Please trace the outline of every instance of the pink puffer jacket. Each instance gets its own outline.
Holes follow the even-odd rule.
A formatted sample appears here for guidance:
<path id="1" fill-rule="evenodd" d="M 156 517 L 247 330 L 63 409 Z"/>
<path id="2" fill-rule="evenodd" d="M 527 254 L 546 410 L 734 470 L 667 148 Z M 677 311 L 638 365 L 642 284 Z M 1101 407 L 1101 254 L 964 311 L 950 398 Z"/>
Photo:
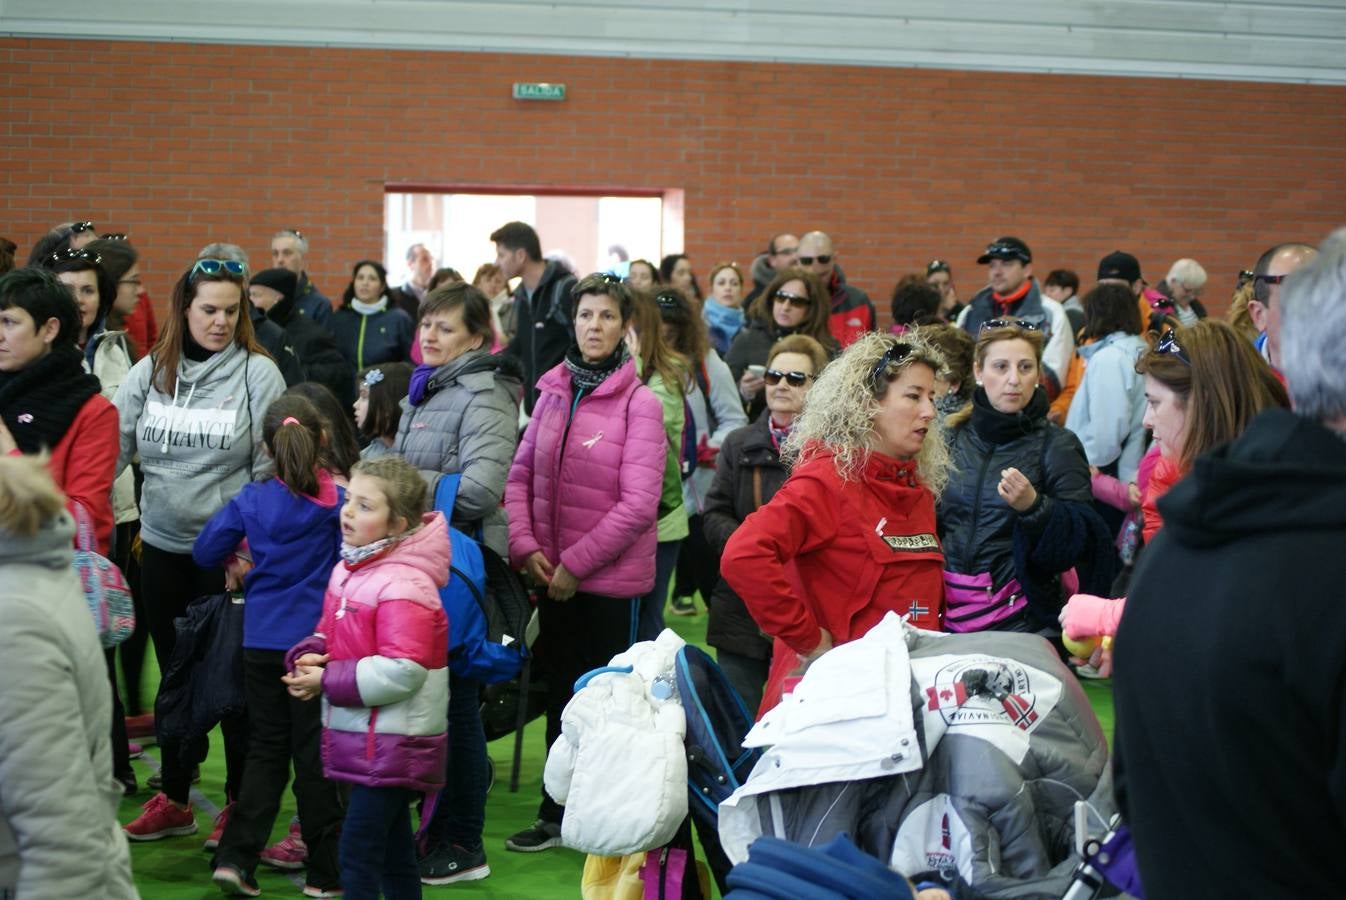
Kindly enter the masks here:
<path id="1" fill-rule="evenodd" d="M 667 446 L 660 400 L 636 378 L 634 362 L 628 361 L 575 405 L 570 374 L 563 363 L 544 374 L 537 384 L 538 401 L 511 468 L 504 496 L 509 523 L 510 563 L 520 567 L 533 552 L 540 550 L 551 564 L 561 563 L 579 580 L 579 591 L 617 598 L 630 598 L 648 593 L 654 582 L 658 501 L 662 485 Z"/>

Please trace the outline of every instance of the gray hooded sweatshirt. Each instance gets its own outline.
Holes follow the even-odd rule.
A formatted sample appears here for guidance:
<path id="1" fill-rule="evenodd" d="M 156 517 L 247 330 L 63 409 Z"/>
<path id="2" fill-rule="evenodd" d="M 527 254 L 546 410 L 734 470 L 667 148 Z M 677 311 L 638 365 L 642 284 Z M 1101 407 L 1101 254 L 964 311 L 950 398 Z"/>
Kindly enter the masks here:
<path id="1" fill-rule="evenodd" d="M 138 452 L 144 477 L 141 508 L 142 539 L 155 548 L 174 553 L 189 553 L 205 522 L 249 481 L 271 472 L 273 465 L 262 443 L 262 419 L 269 406 L 286 388 L 275 362 L 263 354 L 249 354 L 236 343 L 201 362 L 181 358 L 176 386 L 171 396 L 150 383 L 152 359 L 146 355 L 132 369 L 113 399 L 120 416 L 119 474 Z"/>

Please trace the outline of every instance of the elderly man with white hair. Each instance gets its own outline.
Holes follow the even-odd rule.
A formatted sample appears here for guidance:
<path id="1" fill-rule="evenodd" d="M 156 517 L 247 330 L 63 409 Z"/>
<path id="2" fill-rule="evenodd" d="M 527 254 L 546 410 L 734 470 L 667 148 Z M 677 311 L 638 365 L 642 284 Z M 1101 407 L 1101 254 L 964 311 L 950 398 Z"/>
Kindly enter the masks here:
<path id="1" fill-rule="evenodd" d="M 1208 278 L 1206 270 L 1194 259 L 1184 258 L 1174 262 L 1164 280 L 1157 289 L 1174 301 L 1177 318 L 1182 325 L 1189 326 L 1209 315 L 1199 299 Z"/>
<path id="2" fill-rule="evenodd" d="M 1346 228 L 1331 234 L 1316 256 L 1279 280 L 1277 351 L 1294 410 L 1264 411 L 1239 438 L 1197 459 L 1190 473 L 1158 502 L 1166 526 L 1141 555 L 1115 645 L 1114 684 L 1116 709 L 1115 770 L 1119 807 L 1131 828 L 1147 897 L 1340 896 L 1346 873 L 1346 769 L 1346 608 L 1341 590 L 1346 579 L 1346 265 Z M 1181 330 L 1155 350 L 1185 360 Z M 1203 372 L 1193 359 L 1194 391 Z"/>

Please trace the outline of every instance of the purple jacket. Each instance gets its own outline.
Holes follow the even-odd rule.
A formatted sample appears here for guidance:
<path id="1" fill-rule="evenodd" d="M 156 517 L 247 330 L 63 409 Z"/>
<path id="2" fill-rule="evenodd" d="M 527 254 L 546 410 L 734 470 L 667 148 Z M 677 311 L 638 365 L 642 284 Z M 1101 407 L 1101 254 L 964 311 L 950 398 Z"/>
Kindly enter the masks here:
<path id="1" fill-rule="evenodd" d="M 374 787 L 405 787 L 420 791 L 436 791 L 444 785 L 447 759 L 448 622 L 437 591 L 447 582 L 450 559 L 447 525 L 441 512 L 425 514 L 420 529 L 384 553 L 354 565 L 338 563 L 330 577 L 317 632 L 292 648 L 286 655 L 286 669 L 293 671 L 295 658 L 309 651 L 331 655 L 322 676 L 323 704 L 322 757 L 326 778 Z"/>
<path id="2" fill-rule="evenodd" d="M 539 398 L 508 477 L 504 500 L 510 524 L 509 550 L 511 563 L 520 567 L 533 552 L 540 550 L 553 566 L 559 561 L 578 579 L 580 591 L 621 599 L 647 594 L 654 582 L 657 514 L 667 452 L 661 402 L 636 376 L 634 362 L 629 360 L 594 390 L 574 402 L 570 374 L 563 363 L 550 370 L 537 383 Z"/>

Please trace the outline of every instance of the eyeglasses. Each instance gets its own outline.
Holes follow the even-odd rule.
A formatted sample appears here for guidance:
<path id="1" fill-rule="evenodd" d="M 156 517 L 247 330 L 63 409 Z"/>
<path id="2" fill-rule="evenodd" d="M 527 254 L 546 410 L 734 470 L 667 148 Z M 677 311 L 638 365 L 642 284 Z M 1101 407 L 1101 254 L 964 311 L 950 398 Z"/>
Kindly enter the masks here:
<path id="1" fill-rule="evenodd" d="M 772 369 L 767 369 L 763 376 L 765 383 L 769 386 L 776 386 L 783 378 L 790 387 L 803 387 L 809 380 L 814 379 L 813 375 L 797 371 L 783 372 Z"/>
<path id="2" fill-rule="evenodd" d="M 797 245 L 790 247 L 777 247 L 773 250 L 771 250 L 771 255 L 795 255 L 798 249 Z"/>
<path id="3" fill-rule="evenodd" d="M 778 290 L 773 296 L 774 299 L 778 299 L 784 301 L 791 306 L 797 308 L 806 309 L 811 305 L 811 301 L 807 296 L 803 296 L 784 291 Z"/>
<path id="4" fill-rule="evenodd" d="M 124 241 L 128 240 L 129 236 L 127 233 L 110 233 L 102 235 L 100 239 L 112 241 Z"/>
<path id="5" fill-rule="evenodd" d="M 1034 331 L 1041 331 L 1041 323 L 1023 319 L 995 318 L 982 323 L 979 330 L 979 335 L 988 331 L 1006 328 L 1019 328 Z"/>
<path id="6" fill-rule="evenodd" d="M 1281 285 L 1287 276 L 1286 274 L 1277 275 L 1263 274 L 1252 274 L 1252 281 L 1259 281 L 1271 285 Z"/>
<path id="7" fill-rule="evenodd" d="M 196 261 L 188 277 L 194 278 L 198 272 L 203 273 L 208 276 L 218 276 L 223 274 L 227 277 L 231 276 L 240 279 L 246 278 L 247 270 L 246 264 L 235 260 L 223 260 L 211 258 L 203 258 Z"/>
<path id="8" fill-rule="evenodd" d="M 829 255 L 803 256 L 798 257 L 798 262 L 804 266 L 809 266 L 816 262 L 826 265 L 832 261 L 834 255 L 828 254 Z"/>
<path id="9" fill-rule="evenodd" d="M 912 353 L 913 348 L 911 344 L 898 342 L 890 346 L 880 358 L 872 371 L 870 381 L 876 394 L 882 393 L 885 386 L 885 379 L 886 371 L 890 365 L 900 362 Z"/>
<path id="10" fill-rule="evenodd" d="M 1163 334 L 1154 348 L 1155 352 L 1174 355 L 1190 367 L 1191 363 L 1190 357 L 1176 339 L 1174 330 L 1170 329 Z"/>
<path id="11" fill-rule="evenodd" d="M 926 271 L 927 276 L 939 272 L 950 272 L 951 268 L 948 262 L 938 259 L 933 259 L 927 264 Z"/>
<path id="12" fill-rule="evenodd" d="M 101 263 L 101 257 L 98 253 L 84 249 L 76 249 L 65 248 L 51 253 L 47 259 L 51 265 L 73 260 L 86 260 L 95 264 Z"/>
<path id="13" fill-rule="evenodd" d="M 93 222 L 89 221 L 85 221 L 72 224 L 70 228 L 71 233 L 83 233 L 87 231 L 96 231 L 96 228 Z"/>

